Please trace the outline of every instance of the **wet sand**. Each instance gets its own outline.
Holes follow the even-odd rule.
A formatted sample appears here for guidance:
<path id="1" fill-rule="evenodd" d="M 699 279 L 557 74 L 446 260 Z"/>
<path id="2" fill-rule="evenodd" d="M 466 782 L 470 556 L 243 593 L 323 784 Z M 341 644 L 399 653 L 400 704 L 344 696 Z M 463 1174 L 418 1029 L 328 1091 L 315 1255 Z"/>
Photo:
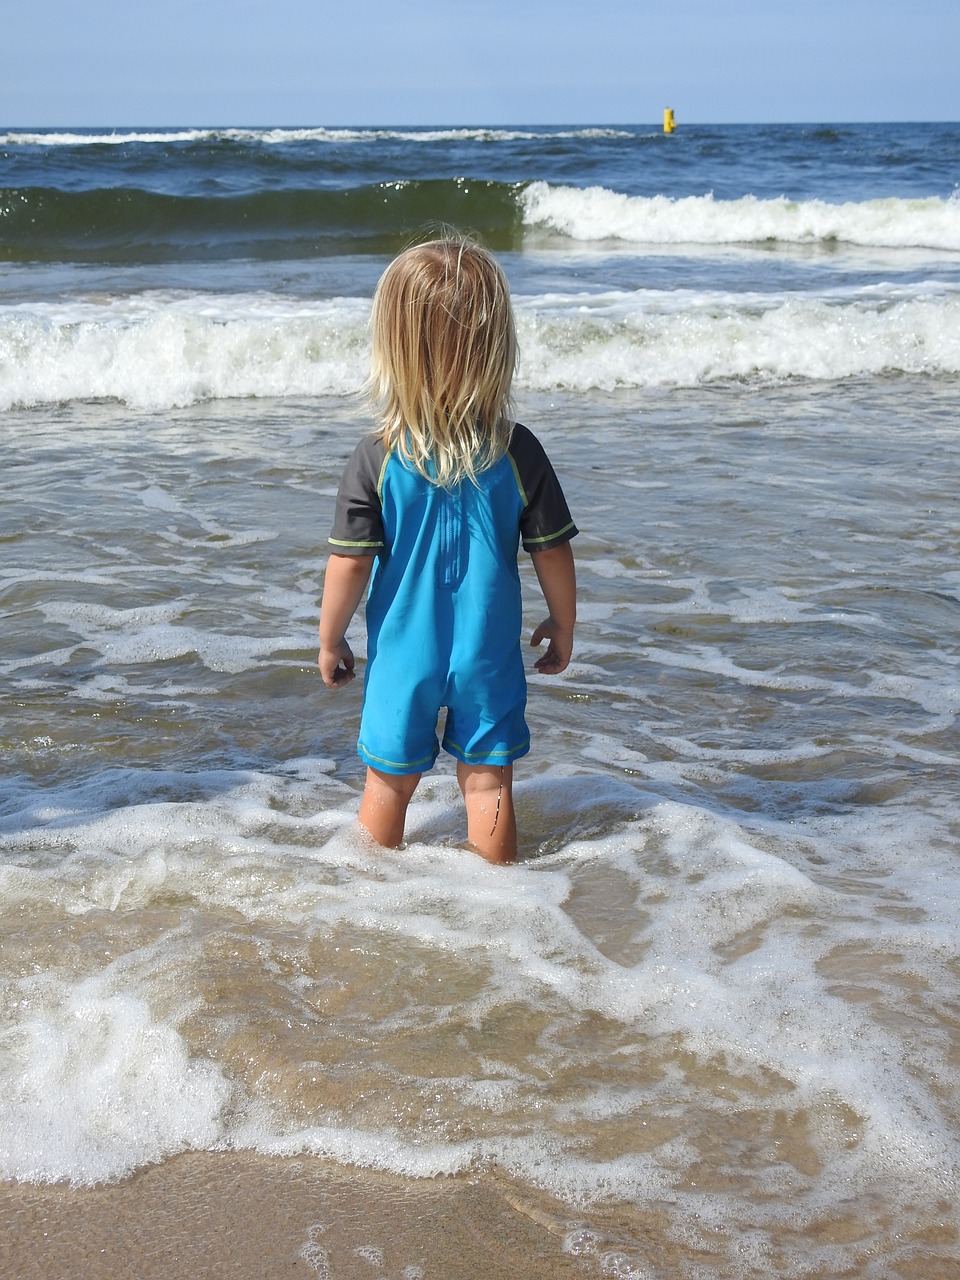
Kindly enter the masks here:
<path id="1" fill-rule="evenodd" d="M 668 1206 L 593 1206 L 586 1224 L 557 1202 L 490 1170 L 474 1176 L 415 1180 L 391 1174 L 352 1170 L 315 1158 L 273 1158 L 250 1153 L 196 1153 L 142 1170 L 123 1183 L 93 1188 L 0 1184 L 0 1278 L 7 1280 L 283 1280 L 488 1280 L 599 1280 L 606 1275 L 632 1280 L 684 1280 L 693 1276 L 748 1280 L 768 1274 L 767 1267 L 745 1258 L 730 1271 L 728 1240 L 715 1250 L 672 1242 Z M 781 1262 L 793 1268 L 826 1240 L 849 1252 L 842 1271 L 811 1265 L 805 1280 L 867 1279 L 880 1275 L 889 1280 L 956 1280 L 955 1233 L 945 1220 L 939 1230 L 904 1223 L 892 1239 L 912 1247 L 892 1250 L 885 1264 L 864 1243 L 855 1203 L 846 1214 L 834 1213 L 806 1231 L 783 1225 Z M 738 1237 L 738 1223 L 731 1221 L 718 1235 Z"/>
<path id="2" fill-rule="evenodd" d="M 142 1171 L 120 1184 L 89 1189 L 0 1185 L 0 1275 L 6 1280 L 176 1280 L 180 1277 L 255 1280 L 320 1276 L 327 1280 L 432 1280 L 532 1280 L 590 1275 L 596 1268 L 563 1252 L 564 1223 L 510 1202 L 511 1192 L 492 1179 L 441 1179 L 416 1181 L 385 1174 L 351 1172 L 315 1159 L 272 1159 L 254 1154 L 189 1154 Z"/>
<path id="3" fill-rule="evenodd" d="M 427 1180 L 348 1170 L 314 1158 L 270 1158 L 247 1153 L 188 1154 L 142 1171 L 120 1184 L 89 1189 L 0 1184 L 0 1276 L 7 1280 L 283 1280 L 490 1280 L 598 1280 L 605 1275 L 677 1280 L 696 1274 L 724 1277 L 761 1275 L 749 1262 L 731 1274 L 721 1254 L 666 1245 L 663 1222 L 650 1212 L 642 1230 L 631 1212 L 632 1248 L 626 1254 L 617 1247 L 623 1209 L 606 1214 L 605 1229 L 580 1229 L 556 1202 L 539 1201 L 498 1174 Z M 841 1272 L 849 1278 L 885 1275 L 892 1280 L 954 1280 L 957 1263 L 944 1239 L 928 1239 L 928 1248 L 889 1262 L 889 1269 L 878 1273 L 863 1258 Z M 821 1225 L 837 1240 L 857 1238 L 855 1216 Z M 795 1235 L 787 1248 L 795 1263 L 804 1254 L 804 1239 Z M 836 1280 L 816 1266 L 807 1273 L 811 1280 Z M 638 1271 L 638 1234 L 645 1239 L 645 1258 Z"/>

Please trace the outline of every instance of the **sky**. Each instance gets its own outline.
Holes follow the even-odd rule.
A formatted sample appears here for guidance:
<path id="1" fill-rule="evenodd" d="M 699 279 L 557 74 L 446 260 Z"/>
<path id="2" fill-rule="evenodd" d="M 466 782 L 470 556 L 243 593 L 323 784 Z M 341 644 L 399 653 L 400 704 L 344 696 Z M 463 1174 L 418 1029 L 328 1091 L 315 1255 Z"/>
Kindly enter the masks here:
<path id="1" fill-rule="evenodd" d="M 75 0 L 4 0 L 0 46 L 0 127 L 36 126 L 597 124 L 657 122 L 668 105 L 687 123 L 960 120 L 960 3 L 956 0 L 550 0 L 335 0 Z"/>

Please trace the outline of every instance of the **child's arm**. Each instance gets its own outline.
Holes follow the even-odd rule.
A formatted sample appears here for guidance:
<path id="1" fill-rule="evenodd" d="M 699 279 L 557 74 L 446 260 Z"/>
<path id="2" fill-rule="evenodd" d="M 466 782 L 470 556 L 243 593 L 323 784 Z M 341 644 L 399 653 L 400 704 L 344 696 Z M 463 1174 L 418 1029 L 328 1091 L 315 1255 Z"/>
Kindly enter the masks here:
<path id="1" fill-rule="evenodd" d="M 570 541 L 549 549 L 532 553 L 533 564 L 549 611 L 549 617 L 539 624 L 532 636 L 531 643 L 535 647 L 545 638 L 549 639 L 548 651 L 533 664 L 543 674 L 558 674 L 566 668 L 572 655 L 574 629 L 576 618 L 576 580 L 574 560 Z"/>
<path id="2" fill-rule="evenodd" d="M 330 554 L 325 572 L 319 631 L 320 645 L 318 664 L 325 685 L 332 688 L 340 687 L 354 678 L 354 656 L 345 638 L 346 630 L 360 603 L 372 570 L 374 556 L 350 556 Z"/>

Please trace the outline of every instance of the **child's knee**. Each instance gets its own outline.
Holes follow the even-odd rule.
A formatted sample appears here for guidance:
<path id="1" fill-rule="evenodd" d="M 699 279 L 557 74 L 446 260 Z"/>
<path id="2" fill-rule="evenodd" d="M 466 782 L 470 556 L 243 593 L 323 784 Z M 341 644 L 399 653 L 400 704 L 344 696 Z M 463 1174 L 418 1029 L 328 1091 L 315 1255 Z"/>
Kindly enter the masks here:
<path id="1" fill-rule="evenodd" d="M 410 775 L 400 775 L 385 773 L 368 766 L 366 786 L 368 790 L 381 793 L 386 792 L 396 799 L 405 803 L 409 801 L 414 793 L 422 775 L 418 773 Z"/>
<path id="2" fill-rule="evenodd" d="M 461 791 L 464 797 L 479 796 L 486 792 L 500 793 L 509 789 L 512 784 L 512 766 L 488 765 L 470 765 L 458 762 L 457 775 Z"/>

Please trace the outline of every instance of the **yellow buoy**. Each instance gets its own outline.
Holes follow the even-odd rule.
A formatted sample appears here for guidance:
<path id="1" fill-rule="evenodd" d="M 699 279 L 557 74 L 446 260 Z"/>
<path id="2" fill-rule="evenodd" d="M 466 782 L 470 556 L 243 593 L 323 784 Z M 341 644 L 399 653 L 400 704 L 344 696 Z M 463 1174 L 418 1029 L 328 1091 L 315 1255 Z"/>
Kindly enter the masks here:
<path id="1" fill-rule="evenodd" d="M 670 134 L 675 131 L 676 126 L 673 109 L 668 107 L 664 109 L 663 122 L 664 134 Z"/>

